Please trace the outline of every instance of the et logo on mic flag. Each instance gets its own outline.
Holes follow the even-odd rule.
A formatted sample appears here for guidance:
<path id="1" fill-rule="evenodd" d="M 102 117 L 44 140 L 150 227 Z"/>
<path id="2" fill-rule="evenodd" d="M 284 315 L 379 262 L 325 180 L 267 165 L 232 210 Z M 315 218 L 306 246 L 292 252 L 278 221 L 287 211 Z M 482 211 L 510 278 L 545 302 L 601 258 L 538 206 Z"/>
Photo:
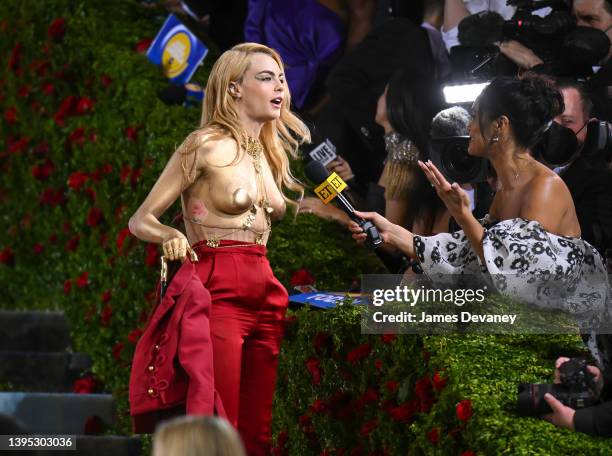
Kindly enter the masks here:
<path id="1" fill-rule="evenodd" d="M 147 52 L 147 56 L 150 61 L 157 65 L 161 65 L 165 75 L 172 83 L 179 84 L 184 84 L 188 82 L 205 57 L 208 52 L 208 48 L 191 32 L 182 23 L 176 16 L 171 14 L 168 17 L 149 48 Z"/>
<path id="2" fill-rule="evenodd" d="M 315 193 L 326 205 L 336 197 L 337 193 L 338 194 L 346 188 L 347 184 L 334 172 L 327 177 L 325 181 L 315 188 Z"/>

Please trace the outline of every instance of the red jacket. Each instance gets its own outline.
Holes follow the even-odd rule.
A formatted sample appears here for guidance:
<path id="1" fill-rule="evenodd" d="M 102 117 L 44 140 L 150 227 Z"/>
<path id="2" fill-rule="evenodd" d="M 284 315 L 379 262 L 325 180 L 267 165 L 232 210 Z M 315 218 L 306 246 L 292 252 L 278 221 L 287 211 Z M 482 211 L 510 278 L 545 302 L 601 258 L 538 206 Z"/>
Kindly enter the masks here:
<path id="1" fill-rule="evenodd" d="M 134 433 L 153 432 L 156 421 L 163 415 L 162 411 L 175 408 L 181 409 L 189 415 L 212 415 L 216 411 L 218 415 L 225 416 L 220 399 L 214 388 L 213 355 L 209 326 L 209 315 L 211 303 L 211 296 L 196 274 L 194 264 L 187 259 L 173 277 L 161 302 L 155 309 L 136 347 L 131 370 L 129 389 L 130 412 L 132 416 Z"/>

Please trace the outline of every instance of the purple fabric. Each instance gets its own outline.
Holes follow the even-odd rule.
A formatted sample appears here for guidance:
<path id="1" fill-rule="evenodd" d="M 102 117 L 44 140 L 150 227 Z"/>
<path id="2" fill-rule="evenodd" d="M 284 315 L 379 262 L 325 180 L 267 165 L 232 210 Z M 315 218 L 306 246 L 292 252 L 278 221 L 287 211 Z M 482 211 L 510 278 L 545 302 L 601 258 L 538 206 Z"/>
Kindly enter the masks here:
<path id="1" fill-rule="evenodd" d="M 249 0 L 249 8 L 245 25 L 245 41 L 264 44 L 278 51 L 284 61 L 286 77 L 291 93 L 294 106 L 298 109 L 303 108 L 312 85 L 319 78 L 324 76 L 342 53 L 346 34 L 346 26 L 337 14 L 313 0 Z"/>

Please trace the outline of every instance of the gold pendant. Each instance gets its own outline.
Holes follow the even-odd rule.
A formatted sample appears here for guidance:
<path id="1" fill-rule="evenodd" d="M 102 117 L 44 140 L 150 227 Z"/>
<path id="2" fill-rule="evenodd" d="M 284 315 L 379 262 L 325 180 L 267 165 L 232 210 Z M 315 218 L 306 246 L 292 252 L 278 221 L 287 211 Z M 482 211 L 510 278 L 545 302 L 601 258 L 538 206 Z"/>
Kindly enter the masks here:
<path id="1" fill-rule="evenodd" d="M 256 216 L 256 208 L 253 204 L 250 211 L 247 215 L 242 225 L 242 229 L 245 230 L 249 229 L 252 225 L 255 220 Z"/>
<path id="2" fill-rule="evenodd" d="M 255 243 L 258 245 L 264 245 L 264 236 L 263 234 L 259 234 L 255 236 Z"/>
<path id="3" fill-rule="evenodd" d="M 211 235 L 211 237 L 210 238 L 206 240 L 206 245 L 209 247 L 214 248 L 218 248 L 220 244 L 219 237 L 215 235 Z"/>

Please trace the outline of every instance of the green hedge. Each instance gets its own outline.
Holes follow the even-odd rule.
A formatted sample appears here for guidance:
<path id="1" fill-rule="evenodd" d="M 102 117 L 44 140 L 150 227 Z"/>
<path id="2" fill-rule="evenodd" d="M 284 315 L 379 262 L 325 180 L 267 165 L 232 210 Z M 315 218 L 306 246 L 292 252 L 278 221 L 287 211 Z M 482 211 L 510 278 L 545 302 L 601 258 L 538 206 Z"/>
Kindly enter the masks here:
<path id="1" fill-rule="evenodd" d="M 73 349 L 91 354 L 98 388 L 117 396 L 121 421 L 114 432 L 129 433 L 127 387 L 131 354 L 151 302 L 158 269 L 158 247 L 135 241 L 127 232 L 127 220 L 147 194 L 177 144 L 198 125 L 199 110 L 165 106 L 155 95 L 167 82 L 138 49 L 154 36 L 166 17 L 166 11 L 126 0 L 6 0 L 0 4 L 0 169 L 0 231 L 5 234 L 0 244 L 1 309 L 63 309 L 72 325 Z M 603 441 L 561 431 L 541 421 L 517 418 L 511 410 L 516 381 L 546 381 L 555 355 L 577 347 L 575 337 L 385 337 L 360 335 L 357 310 L 349 306 L 326 312 L 302 310 L 293 314 L 281 360 L 274 418 L 277 452 L 296 454 L 347 454 L 361 445 L 364 455 L 386 450 L 390 454 L 452 454 L 470 450 L 486 454 L 551 454 L 554 442 L 557 453 L 609 453 L 610 447 Z M 334 225 L 309 216 L 289 217 L 274 227 L 269 256 L 277 275 L 287 287 L 312 273 L 320 289 L 345 289 L 363 272 L 383 272 L 376 259 L 355 246 L 345 232 Z M 474 414 L 465 423 L 456 417 L 456 403 L 469 399 Z M 194 80 L 203 84 L 215 56 L 214 46 Z M 161 220 L 167 224 L 180 208 L 177 203 Z M 313 386 L 313 376 L 321 375 L 318 384 Z M 438 443 L 433 438 L 439 427 Z"/>
<path id="2" fill-rule="evenodd" d="M 353 306 L 343 306 L 331 311 L 298 310 L 291 321 L 283 348 L 274 413 L 276 440 L 275 454 L 376 455 L 471 455 L 475 454 L 544 455 L 606 455 L 612 453 L 612 442 L 557 428 L 540 419 L 519 417 L 515 412 L 517 383 L 550 383 L 555 359 L 561 355 L 585 354 L 578 336 L 527 335 L 509 336 L 473 336 L 360 335 L 360 310 Z"/>

